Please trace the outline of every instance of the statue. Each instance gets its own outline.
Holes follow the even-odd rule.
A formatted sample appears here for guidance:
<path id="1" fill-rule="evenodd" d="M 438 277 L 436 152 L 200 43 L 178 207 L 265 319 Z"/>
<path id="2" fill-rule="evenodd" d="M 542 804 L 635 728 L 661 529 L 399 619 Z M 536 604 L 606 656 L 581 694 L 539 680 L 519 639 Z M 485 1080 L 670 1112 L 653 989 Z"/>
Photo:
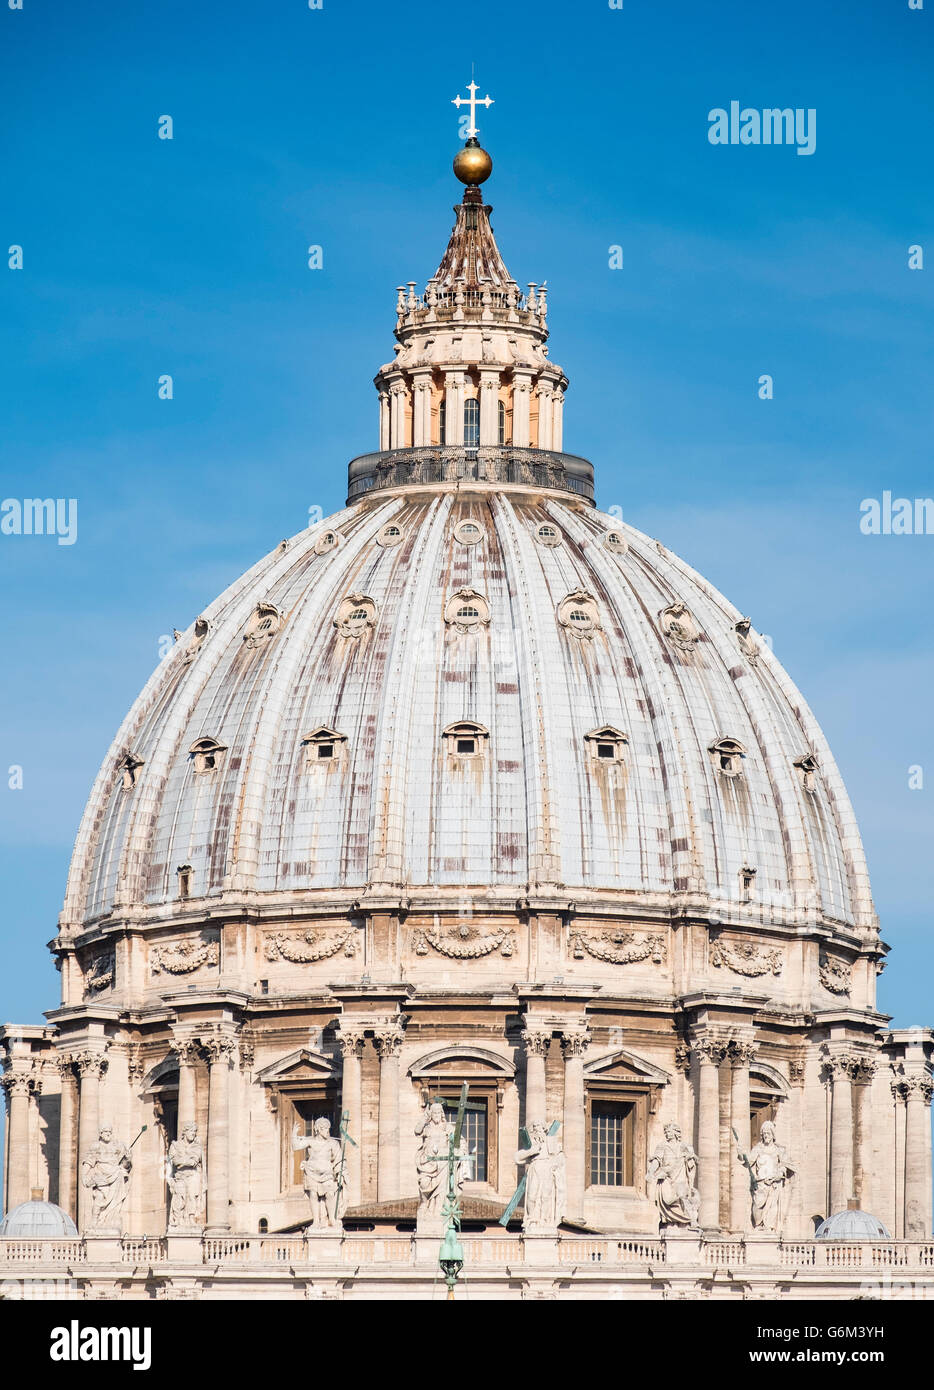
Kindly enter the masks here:
<path id="1" fill-rule="evenodd" d="M 448 1162 L 455 1123 L 446 1117 L 444 1106 L 437 1100 L 428 1105 L 415 1129 L 415 1134 L 422 1139 L 416 1155 L 417 1180 L 419 1193 L 418 1218 L 440 1218 L 442 1204 L 448 1193 Z M 459 1199 L 465 1181 L 469 1175 L 472 1162 L 465 1136 L 462 1134 L 456 1156 L 459 1161 L 454 1164 L 455 1193 Z"/>
<path id="2" fill-rule="evenodd" d="M 200 1228 L 202 1220 L 203 1176 L 204 1152 L 195 1123 L 189 1122 L 183 1126 L 182 1137 L 171 1144 L 168 1153 L 169 1174 L 168 1183 L 171 1194 L 169 1230 Z"/>
<path id="3" fill-rule="evenodd" d="M 524 1200 L 523 1231 L 532 1232 L 556 1231 L 565 1214 L 567 1193 L 565 1156 L 557 1133 L 550 1133 L 543 1122 L 533 1122 L 528 1127 L 529 1147 L 516 1153 L 516 1163 L 527 1163 Z"/>
<path id="4" fill-rule="evenodd" d="M 660 1230 L 667 1226 L 685 1227 L 692 1230 L 699 1229 L 698 1219 L 700 1198 L 695 1183 L 697 1168 L 697 1156 L 690 1145 L 682 1141 L 682 1133 L 679 1125 L 672 1122 L 664 1125 L 664 1140 L 659 1143 L 651 1156 L 646 1178 L 658 1209 Z"/>
<path id="5" fill-rule="evenodd" d="M 312 1228 L 316 1230 L 338 1227 L 341 1223 L 343 1190 L 342 1171 L 343 1162 L 340 1142 L 330 1134 L 330 1120 L 324 1116 L 314 1119 L 311 1135 L 301 1136 L 298 1123 L 293 1126 L 292 1147 L 294 1151 L 305 1150 L 305 1157 L 300 1165 L 303 1175 L 304 1189 L 310 1201 L 312 1217 Z"/>
<path id="6" fill-rule="evenodd" d="M 82 1160 L 82 1182 L 91 1192 L 91 1225 L 95 1230 L 122 1233 L 122 1210 L 126 1197 L 132 1162 L 127 1147 L 114 1139 L 112 1126 L 106 1125 L 100 1129 L 98 1141 L 90 1148 Z"/>
<path id="7" fill-rule="evenodd" d="M 785 1221 L 792 1180 L 795 1170 L 784 1147 L 776 1142 L 775 1125 L 769 1120 L 761 1125 L 759 1142 L 747 1153 L 738 1153 L 738 1159 L 745 1164 L 749 1172 L 752 1186 L 752 1224 L 754 1230 L 781 1235 Z"/>

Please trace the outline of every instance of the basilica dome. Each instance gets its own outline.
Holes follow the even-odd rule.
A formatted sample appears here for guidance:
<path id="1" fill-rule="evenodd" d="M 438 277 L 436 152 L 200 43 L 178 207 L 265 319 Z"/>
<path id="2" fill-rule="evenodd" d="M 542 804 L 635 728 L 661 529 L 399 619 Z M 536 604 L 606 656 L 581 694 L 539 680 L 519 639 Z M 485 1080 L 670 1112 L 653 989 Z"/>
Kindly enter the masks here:
<path id="1" fill-rule="evenodd" d="M 854 814 L 820 727 L 781 666 L 734 606 L 664 546 L 596 509 L 566 487 L 460 481 L 370 489 L 349 507 L 272 551 L 206 609 L 154 674 L 125 720 L 102 766 L 79 836 L 68 892 L 67 919 L 74 924 L 98 919 L 121 905 L 159 907 L 181 896 L 201 900 L 228 893 L 295 895 L 385 886 L 479 888 L 513 899 L 535 885 L 658 901 L 678 894 L 766 906 L 773 922 L 815 919 L 866 927 L 874 918 Z"/>

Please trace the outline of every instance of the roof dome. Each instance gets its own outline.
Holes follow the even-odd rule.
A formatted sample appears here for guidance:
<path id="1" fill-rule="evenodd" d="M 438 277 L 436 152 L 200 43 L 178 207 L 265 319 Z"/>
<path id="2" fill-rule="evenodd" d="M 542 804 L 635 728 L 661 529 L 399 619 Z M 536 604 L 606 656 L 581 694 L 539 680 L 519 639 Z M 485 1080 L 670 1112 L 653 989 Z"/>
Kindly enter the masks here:
<path id="1" fill-rule="evenodd" d="M 76 1237 L 78 1233 L 75 1223 L 64 1210 L 52 1202 L 34 1198 L 13 1208 L 0 1221 L 0 1237 L 17 1238 L 43 1238 Z"/>
<path id="2" fill-rule="evenodd" d="M 867 1212 L 855 1209 L 847 1209 L 831 1215 L 821 1223 L 815 1234 L 815 1239 L 828 1240 L 891 1240 L 890 1233 L 882 1222 Z"/>
<path id="3" fill-rule="evenodd" d="M 67 930 L 120 909 L 157 908 L 179 897 L 179 869 L 187 875 L 184 896 L 295 895 L 478 888 L 507 902 L 532 889 L 571 895 L 581 889 L 658 909 L 675 894 L 736 912 L 741 881 L 751 887 L 751 908 L 776 923 L 875 926 L 867 873 L 853 812 L 824 736 L 798 690 L 737 609 L 671 551 L 568 491 L 477 481 L 371 489 L 361 500 L 271 552 L 208 607 L 153 674 L 119 730 L 97 778 L 76 843 L 63 922 Z M 461 755 L 448 730 L 476 725 L 476 756 Z"/>

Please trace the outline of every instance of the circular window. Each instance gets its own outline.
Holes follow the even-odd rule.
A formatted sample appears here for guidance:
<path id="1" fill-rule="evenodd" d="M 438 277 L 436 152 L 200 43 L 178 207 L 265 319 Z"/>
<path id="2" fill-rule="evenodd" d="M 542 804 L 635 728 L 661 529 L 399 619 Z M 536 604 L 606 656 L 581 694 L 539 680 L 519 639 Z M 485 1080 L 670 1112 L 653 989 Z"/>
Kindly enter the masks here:
<path id="1" fill-rule="evenodd" d="M 460 632 L 468 632 L 475 631 L 488 625 L 490 620 L 490 610 L 488 602 L 484 596 L 477 591 L 470 588 L 461 588 L 452 595 L 445 606 L 444 619 L 448 627 Z"/>
<path id="2" fill-rule="evenodd" d="M 628 545 L 620 532 L 616 530 L 611 530 L 605 534 L 603 545 L 609 550 L 613 552 L 622 554 L 628 552 Z"/>
<path id="3" fill-rule="evenodd" d="M 330 529 L 323 532 L 316 540 L 314 544 L 314 550 L 316 554 L 324 554 L 336 548 L 340 541 L 340 535 L 335 531 Z"/>
<path id="4" fill-rule="evenodd" d="M 471 519 L 463 519 L 456 524 L 453 531 L 454 539 L 464 545 L 474 545 L 480 543 L 485 535 L 481 526 L 475 521 Z"/>
<path id="5" fill-rule="evenodd" d="M 376 540 L 379 545 L 385 548 L 393 547 L 401 543 L 404 538 L 404 532 L 395 522 L 389 522 L 384 525 L 377 534 Z"/>
<path id="6" fill-rule="evenodd" d="M 244 640 L 248 647 L 254 648 L 260 645 L 263 641 L 272 637 L 278 632 L 282 624 L 282 616 L 273 604 L 264 603 L 258 605 L 253 611 L 247 625 L 244 635 Z"/>
<path id="7" fill-rule="evenodd" d="M 375 625 L 377 611 L 375 602 L 367 596 L 357 593 L 346 596 L 339 606 L 334 623 L 341 635 L 348 637 L 359 638 Z"/>
<path id="8" fill-rule="evenodd" d="M 560 545 L 562 540 L 562 536 L 560 530 L 555 526 L 550 523 L 544 523 L 538 527 L 535 533 L 536 538 L 541 544 L 552 547 Z"/>

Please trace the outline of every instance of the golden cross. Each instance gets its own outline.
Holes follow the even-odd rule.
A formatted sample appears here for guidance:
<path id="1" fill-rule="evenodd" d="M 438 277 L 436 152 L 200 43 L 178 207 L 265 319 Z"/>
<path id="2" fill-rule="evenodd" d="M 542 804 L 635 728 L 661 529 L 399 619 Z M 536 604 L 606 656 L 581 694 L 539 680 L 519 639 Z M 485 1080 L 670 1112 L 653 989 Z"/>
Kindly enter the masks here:
<path id="1" fill-rule="evenodd" d="M 478 134 L 475 122 L 476 105 L 482 105 L 488 108 L 493 104 L 493 100 L 488 94 L 483 98 L 476 98 L 476 93 L 479 89 L 473 80 L 468 86 L 469 97 L 464 98 L 459 95 L 451 101 L 459 109 L 461 105 L 468 105 L 470 109 L 470 123 L 467 132 L 467 138 L 473 138 Z"/>

